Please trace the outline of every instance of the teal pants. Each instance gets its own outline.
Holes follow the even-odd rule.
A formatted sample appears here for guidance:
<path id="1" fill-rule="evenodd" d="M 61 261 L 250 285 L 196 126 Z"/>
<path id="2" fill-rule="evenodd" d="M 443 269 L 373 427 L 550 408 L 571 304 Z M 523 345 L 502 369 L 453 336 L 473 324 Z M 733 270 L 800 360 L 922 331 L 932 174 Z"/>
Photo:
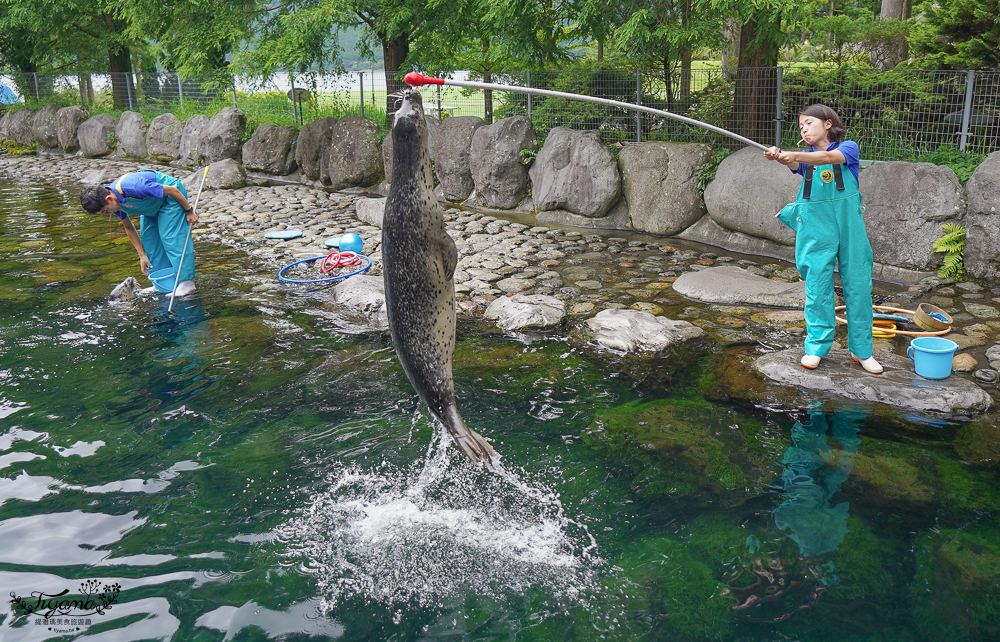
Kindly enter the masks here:
<path id="1" fill-rule="evenodd" d="M 131 198 L 122 206 L 122 210 L 131 216 L 140 216 L 140 235 L 144 249 L 152 266 L 151 271 L 167 268 L 177 268 L 181 263 L 182 253 L 184 261 L 180 271 L 179 281 L 191 280 L 195 278 L 194 254 L 193 242 L 188 236 L 189 226 L 186 219 L 186 214 L 181 206 L 173 197 L 166 196 L 162 198 Z M 165 185 L 174 185 L 187 199 L 187 192 L 180 180 L 160 172 L 156 172 L 156 182 Z"/>
<path id="2" fill-rule="evenodd" d="M 837 190 L 831 165 L 816 167 L 809 199 L 803 198 L 801 188 L 797 201 L 785 207 L 779 215 L 780 220 L 796 231 L 795 255 L 797 268 L 804 279 L 806 299 L 804 309 L 807 331 L 804 353 L 825 358 L 832 346 L 836 322 L 835 313 L 834 271 L 838 264 L 844 294 L 848 324 L 848 348 L 855 356 L 863 360 L 873 355 L 872 328 L 873 314 L 871 298 L 873 257 L 863 218 L 862 197 L 852 173 L 842 171 L 845 190 Z"/>

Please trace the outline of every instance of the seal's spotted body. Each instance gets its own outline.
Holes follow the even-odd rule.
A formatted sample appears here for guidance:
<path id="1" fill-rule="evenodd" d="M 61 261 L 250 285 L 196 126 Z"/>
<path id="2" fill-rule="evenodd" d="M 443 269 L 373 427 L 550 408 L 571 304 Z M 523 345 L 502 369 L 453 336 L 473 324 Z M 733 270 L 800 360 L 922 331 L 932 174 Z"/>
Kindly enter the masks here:
<path id="1" fill-rule="evenodd" d="M 412 89 L 403 92 L 401 108 L 396 112 L 393 129 L 393 175 L 384 215 L 382 231 L 382 255 L 386 302 L 390 332 L 398 357 L 410 381 L 432 412 L 446 427 L 467 456 L 474 461 L 492 461 L 494 450 L 480 435 L 468 428 L 457 409 L 452 374 L 456 319 L 453 275 L 457 264 L 457 250 L 454 242 L 446 232 L 442 212 L 434 195 L 430 161 L 427 151 L 427 133 L 420 94 Z"/>

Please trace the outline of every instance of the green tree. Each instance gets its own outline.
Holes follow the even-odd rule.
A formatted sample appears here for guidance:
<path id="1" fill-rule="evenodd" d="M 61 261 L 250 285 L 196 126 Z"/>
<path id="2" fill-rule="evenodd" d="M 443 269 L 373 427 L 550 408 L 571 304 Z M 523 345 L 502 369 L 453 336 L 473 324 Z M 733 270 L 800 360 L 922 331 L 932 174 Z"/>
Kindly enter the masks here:
<path id="1" fill-rule="evenodd" d="M 925 68 L 940 69 L 996 69 L 1000 64 L 1000 0 L 939 0 L 935 2 L 924 2 L 918 6 L 915 13 L 919 17 L 910 40 L 918 65 Z"/>

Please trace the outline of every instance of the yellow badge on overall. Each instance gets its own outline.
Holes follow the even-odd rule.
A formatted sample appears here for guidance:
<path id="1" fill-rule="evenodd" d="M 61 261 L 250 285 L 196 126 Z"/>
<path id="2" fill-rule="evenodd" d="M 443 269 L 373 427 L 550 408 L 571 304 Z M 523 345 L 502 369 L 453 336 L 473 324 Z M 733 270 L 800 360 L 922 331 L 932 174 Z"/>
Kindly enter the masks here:
<path id="1" fill-rule="evenodd" d="M 820 172 L 820 179 L 825 183 L 830 183 L 834 178 L 834 174 L 832 170 L 827 169 Z"/>

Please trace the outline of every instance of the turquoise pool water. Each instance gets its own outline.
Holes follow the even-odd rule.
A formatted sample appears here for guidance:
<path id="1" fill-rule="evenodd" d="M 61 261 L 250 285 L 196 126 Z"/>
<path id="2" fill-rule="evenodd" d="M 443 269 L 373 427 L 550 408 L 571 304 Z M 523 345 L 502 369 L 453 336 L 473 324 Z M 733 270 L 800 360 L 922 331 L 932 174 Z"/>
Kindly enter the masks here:
<path id="1" fill-rule="evenodd" d="M 996 472 L 964 463 L 955 445 L 969 438 L 964 426 L 876 422 L 864 408 L 817 405 L 793 415 L 713 402 L 711 355 L 667 381 L 652 374 L 632 379 L 555 341 L 520 344 L 467 320 L 460 323 L 455 380 L 464 416 L 503 456 L 496 472 L 471 466 L 422 412 L 384 334 L 357 333 L 349 315 L 330 304 L 323 291 L 259 287 L 261 277 L 272 277 L 235 249 L 199 242 L 199 295 L 168 316 L 163 297 L 112 308 L 105 298 L 113 286 L 139 269 L 128 241 L 110 241 L 105 219 L 79 213 L 73 191 L 4 181 L 0 191 L 0 588 L 23 605 L 2 608 L 0 640 L 448 640 L 882 640 L 997 639 L 1000 608 L 999 486 Z M 49 597 L 78 601 L 60 612 Z"/>

